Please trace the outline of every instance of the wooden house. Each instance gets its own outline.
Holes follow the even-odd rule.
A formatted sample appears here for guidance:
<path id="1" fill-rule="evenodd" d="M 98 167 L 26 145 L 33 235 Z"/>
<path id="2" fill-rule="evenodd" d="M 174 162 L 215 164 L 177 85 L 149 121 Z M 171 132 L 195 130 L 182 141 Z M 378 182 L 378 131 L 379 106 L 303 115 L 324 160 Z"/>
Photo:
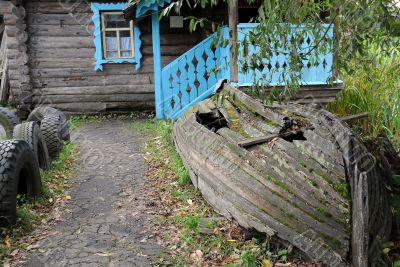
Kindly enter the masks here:
<path id="1" fill-rule="evenodd" d="M 8 73 L 9 94 L 7 98 L 10 103 L 18 106 L 22 114 L 39 105 L 50 105 L 69 113 L 95 113 L 122 110 L 157 110 L 157 118 L 177 118 L 192 104 L 209 96 L 218 80 L 225 79 L 236 82 L 238 86 L 251 86 L 250 74 L 241 72 L 237 62 L 230 54 L 228 47 L 211 47 L 213 36 L 200 29 L 191 34 L 183 17 L 189 15 L 203 16 L 226 24 L 237 25 L 239 40 L 242 33 L 251 30 L 254 25 L 247 23 L 249 18 L 257 13 L 257 9 L 240 3 L 233 10 L 224 4 L 209 10 L 183 8 L 181 15 L 173 14 L 159 21 L 159 10 L 172 0 L 144 0 L 129 4 L 127 1 L 45 0 L 14 0 L 0 2 L 0 15 L 3 19 L 4 25 L 4 68 Z M 331 100 L 340 88 L 336 87 L 326 88 L 326 78 L 331 74 L 332 54 L 326 54 L 318 66 L 312 66 L 307 69 L 305 88 L 301 96 L 305 94 L 320 98 L 322 102 Z M 223 34 L 229 39 L 229 29 L 224 27 Z M 285 65 L 281 62 L 269 66 L 279 68 Z M 124 19 L 123 9 L 128 17 L 132 20 Z M 218 72 L 210 72 L 218 66 Z M 264 72 L 270 71 L 266 65 Z"/>

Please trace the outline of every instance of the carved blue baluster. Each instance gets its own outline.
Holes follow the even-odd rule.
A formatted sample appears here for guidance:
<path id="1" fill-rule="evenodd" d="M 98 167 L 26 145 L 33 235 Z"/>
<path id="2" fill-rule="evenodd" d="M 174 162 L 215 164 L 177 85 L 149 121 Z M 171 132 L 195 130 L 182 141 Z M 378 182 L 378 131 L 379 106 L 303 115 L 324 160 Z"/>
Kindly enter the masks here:
<path id="1" fill-rule="evenodd" d="M 180 89 L 181 94 L 182 92 L 181 101 L 182 107 L 183 107 L 187 106 L 190 102 L 189 99 L 189 95 L 187 91 L 187 87 L 189 83 L 188 76 L 188 74 L 185 67 L 187 62 L 187 58 L 185 55 L 184 60 L 179 61 L 179 68 L 181 72 L 180 82 L 181 80 Z"/>
<path id="2" fill-rule="evenodd" d="M 170 81 L 171 73 L 170 68 L 170 64 L 163 69 L 162 74 L 163 95 L 163 99 L 164 98 L 162 103 L 165 114 L 169 114 L 172 112 L 172 108 L 170 103 L 172 96 L 172 81 Z"/>
<path id="3" fill-rule="evenodd" d="M 204 61 L 202 57 L 203 51 L 204 53 L 204 47 L 202 46 L 200 46 L 195 49 L 195 58 L 197 63 L 195 64 L 196 66 L 196 76 L 195 85 L 197 92 L 197 96 L 198 96 L 206 85 L 206 81 L 204 78 L 205 66 Z"/>
<path id="4" fill-rule="evenodd" d="M 185 69 L 187 69 L 188 80 L 188 84 L 186 88 L 187 91 L 189 91 L 189 97 L 190 101 L 192 101 L 197 97 L 197 93 L 195 85 L 196 75 L 196 70 L 194 64 L 192 63 L 194 58 L 194 50 L 191 50 L 186 53 L 186 62 Z"/>
<path id="5" fill-rule="evenodd" d="M 172 64 L 171 67 L 171 74 L 174 80 L 173 81 L 173 90 L 172 95 L 175 104 L 173 108 L 173 112 L 175 112 L 180 109 L 180 104 L 179 91 L 179 87 L 177 73 L 178 71 L 179 61 L 177 61 L 176 64 Z"/>

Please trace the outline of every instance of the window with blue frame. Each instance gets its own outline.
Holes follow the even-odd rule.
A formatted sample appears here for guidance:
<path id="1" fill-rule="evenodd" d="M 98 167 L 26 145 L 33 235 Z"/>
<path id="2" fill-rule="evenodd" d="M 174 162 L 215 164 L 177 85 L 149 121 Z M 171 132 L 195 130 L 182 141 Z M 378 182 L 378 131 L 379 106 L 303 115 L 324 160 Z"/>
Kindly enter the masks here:
<path id="1" fill-rule="evenodd" d="M 140 69 L 140 61 L 142 56 L 140 52 L 140 47 L 141 43 L 140 38 L 140 31 L 138 26 L 132 21 L 126 21 L 123 16 L 122 11 L 128 4 L 126 3 L 111 3 L 107 4 L 103 3 L 92 3 L 91 8 L 93 12 L 93 21 L 95 26 L 94 37 L 94 42 L 96 51 L 95 56 L 96 63 L 95 70 L 103 70 L 103 64 L 122 63 L 130 63 L 135 65 L 136 69 Z"/>

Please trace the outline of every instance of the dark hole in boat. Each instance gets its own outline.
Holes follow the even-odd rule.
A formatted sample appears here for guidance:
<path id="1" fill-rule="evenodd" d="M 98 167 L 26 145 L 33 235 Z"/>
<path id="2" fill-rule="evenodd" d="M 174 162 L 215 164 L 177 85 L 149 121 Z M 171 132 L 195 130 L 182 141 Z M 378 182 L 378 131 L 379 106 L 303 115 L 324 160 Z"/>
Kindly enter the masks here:
<path id="1" fill-rule="evenodd" d="M 220 111 L 215 111 L 217 112 L 202 113 L 198 113 L 196 114 L 196 118 L 197 122 L 203 125 L 209 129 L 213 131 L 216 131 L 220 129 L 228 126 L 227 120 L 225 118 Z"/>
<path id="2" fill-rule="evenodd" d="M 284 141 L 293 142 L 295 140 L 305 141 L 307 140 L 304 135 L 303 131 L 298 131 L 297 133 L 286 136 L 283 136 L 282 139 L 286 140 Z"/>

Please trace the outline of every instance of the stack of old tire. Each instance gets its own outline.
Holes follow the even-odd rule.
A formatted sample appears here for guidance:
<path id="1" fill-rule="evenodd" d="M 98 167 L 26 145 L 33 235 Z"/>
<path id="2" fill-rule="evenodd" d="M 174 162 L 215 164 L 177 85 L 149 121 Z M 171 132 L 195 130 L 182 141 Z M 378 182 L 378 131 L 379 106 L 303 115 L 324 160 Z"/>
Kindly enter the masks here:
<path id="1" fill-rule="evenodd" d="M 39 107 L 33 110 L 25 122 L 21 123 L 15 113 L 9 109 L 0 107 L 0 123 L 3 127 L 6 135 L 6 140 L 0 141 L 0 227 L 8 226 L 16 223 L 17 195 L 23 195 L 28 199 L 34 199 L 40 196 L 41 192 L 41 184 L 40 169 L 47 170 L 50 166 L 50 161 L 57 158 L 64 142 L 68 142 L 70 137 L 69 130 L 66 118 L 64 114 L 58 110 L 50 107 Z"/>

